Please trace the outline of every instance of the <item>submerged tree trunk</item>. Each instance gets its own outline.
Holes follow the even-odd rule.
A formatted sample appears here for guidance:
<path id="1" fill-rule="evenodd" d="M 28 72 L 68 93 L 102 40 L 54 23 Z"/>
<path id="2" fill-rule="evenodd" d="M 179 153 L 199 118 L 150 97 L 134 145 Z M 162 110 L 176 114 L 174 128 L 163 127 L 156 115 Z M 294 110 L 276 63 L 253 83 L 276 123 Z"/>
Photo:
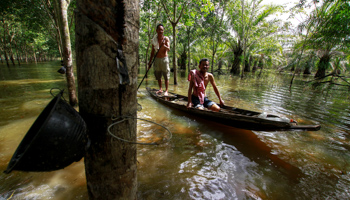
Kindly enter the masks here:
<path id="1" fill-rule="evenodd" d="M 240 74 L 240 70 L 241 56 L 243 52 L 243 49 L 242 49 L 239 41 L 238 43 L 234 50 L 234 62 L 233 60 L 232 66 L 230 72 L 235 75 L 236 75 Z"/>
<path id="2" fill-rule="evenodd" d="M 245 65 L 244 72 L 250 72 L 251 71 L 251 67 L 252 61 L 253 60 L 252 56 L 250 56 L 248 61 L 246 58 Z"/>
<path id="3" fill-rule="evenodd" d="M 34 45 L 32 46 L 33 54 L 33 58 L 35 62 L 36 63 L 37 63 L 36 52 Z"/>
<path id="4" fill-rule="evenodd" d="M 318 69 L 315 75 L 315 78 L 320 78 L 326 76 L 326 71 L 329 65 L 330 57 L 329 55 L 325 55 L 321 57 L 319 62 L 318 65 Z"/>
<path id="5" fill-rule="evenodd" d="M 231 70 L 230 72 L 235 75 L 241 74 L 240 73 L 240 64 L 241 60 L 240 57 L 237 56 L 236 55 L 232 64 Z"/>
<path id="6" fill-rule="evenodd" d="M 261 54 L 261 55 L 258 66 L 260 69 L 260 71 L 258 76 L 260 77 L 261 76 L 264 65 L 263 61 L 264 57 L 264 54 Z"/>
<path id="7" fill-rule="evenodd" d="M 69 28 L 67 12 L 69 4 L 69 1 L 63 0 L 56 0 L 58 5 L 58 19 L 60 31 L 62 38 L 63 58 L 63 62 L 66 69 L 67 86 L 69 95 L 69 101 L 71 106 L 75 106 L 78 102 L 76 94 L 75 77 L 74 79 L 73 67 L 72 56 L 71 45 Z"/>
<path id="8" fill-rule="evenodd" d="M 129 141 L 136 141 L 136 115 L 137 103 L 136 99 L 137 85 L 139 27 L 139 4 L 137 0 L 99 0 L 95 1 L 83 0 L 78 0 L 76 16 L 76 46 L 78 79 L 79 111 L 87 124 L 88 134 L 91 144 L 85 156 L 85 167 L 89 199 L 136 199 L 137 183 L 136 145 L 120 141 L 111 136 L 107 129 L 113 122 L 112 118 L 127 116 L 132 117 L 112 127 L 110 133 Z M 127 61 L 117 67 L 116 58 L 121 49 Z M 122 78 L 121 74 L 127 75 Z"/>
<path id="9" fill-rule="evenodd" d="M 258 60 L 255 60 L 254 63 L 252 70 L 252 72 L 255 72 L 257 70 L 257 66 Z"/>
<path id="10" fill-rule="evenodd" d="M 309 61 L 307 61 L 305 65 L 305 68 L 303 73 L 304 75 L 308 75 L 311 74 L 311 62 Z"/>
<path id="11" fill-rule="evenodd" d="M 9 67 L 9 59 L 7 55 L 6 49 L 4 49 L 4 54 L 7 66 Z"/>
<path id="12" fill-rule="evenodd" d="M 15 61 L 13 51 L 11 46 L 10 44 L 9 49 L 10 59 L 13 65 L 15 65 Z"/>
<path id="13" fill-rule="evenodd" d="M 14 43 L 16 51 L 18 64 L 21 65 L 20 62 L 20 57 L 18 51 L 18 49 L 16 41 L 14 41 Z"/>

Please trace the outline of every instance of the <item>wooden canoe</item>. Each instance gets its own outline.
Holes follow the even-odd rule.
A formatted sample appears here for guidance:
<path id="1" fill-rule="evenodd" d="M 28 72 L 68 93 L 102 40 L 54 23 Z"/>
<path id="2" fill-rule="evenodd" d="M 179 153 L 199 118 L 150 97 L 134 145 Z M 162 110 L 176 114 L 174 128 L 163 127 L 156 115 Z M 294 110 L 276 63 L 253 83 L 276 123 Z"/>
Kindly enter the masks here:
<path id="1" fill-rule="evenodd" d="M 281 117 L 275 115 L 258 112 L 236 108 L 235 107 L 225 106 L 221 107 L 220 112 L 214 112 L 207 109 L 202 110 L 194 108 L 187 109 L 187 96 L 185 96 L 169 92 L 169 95 L 167 96 L 156 94 L 157 89 L 152 89 L 147 87 L 147 90 L 151 96 L 159 102 L 171 107 L 210 121 L 218 122 L 219 123 L 230 126 L 243 129 L 265 131 L 286 131 L 290 130 L 313 131 L 317 131 L 322 127 L 319 125 L 299 125 L 293 120 Z"/>

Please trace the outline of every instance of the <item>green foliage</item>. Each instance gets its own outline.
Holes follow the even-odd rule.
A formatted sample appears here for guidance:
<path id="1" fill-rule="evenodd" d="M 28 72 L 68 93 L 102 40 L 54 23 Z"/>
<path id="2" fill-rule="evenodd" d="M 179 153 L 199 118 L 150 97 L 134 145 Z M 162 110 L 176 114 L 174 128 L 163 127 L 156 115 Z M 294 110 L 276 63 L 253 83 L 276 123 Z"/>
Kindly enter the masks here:
<path id="1" fill-rule="evenodd" d="M 2 14 L 0 18 L 0 22 L 2 26 L 0 26 L 1 35 L 6 35 L 5 41 L 5 45 L 10 48 L 15 48 L 8 38 L 13 36 L 13 40 L 17 43 L 19 51 L 29 51 L 33 49 L 39 50 L 41 54 L 46 54 L 57 58 L 60 54 L 56 38 L 56 28 L 53 19 L 47 14 L 53 11 L 53 7 L 45 6 L 44 3 L 52 3 L 51 1 L 33 0 L 18 0 L 14 1 L 10 0 L 2 0 L 0 7 L 0 11 Z M 75 44 L 74 22 L 73 17 L 74 17 L 75 1 L 71 1 L 68 11 L 70 25 L 72 50 L 74 50 Z M 3 25 L 7 24 L 10 29 L 8 33 L 4 30 Z"/>
<path id="2" fill-rule="evenodd" d="M 340 0 L 332 1 L 327 0 L 323 2 L 313 3 L 314 7 L 307 20 L 299 25 L 299 35 L 301 39 L 294 44 L 294 52 L 305 52 L 303 56 L 301 53 L 294 53 L 293 61 L 301 61 L 305 60 L 304 57 L 309 57 L 313 56 L 320 60 L 317 61 L 318 70 L 321 73 L 316 73 L 316 77 L 324 76 L 325 71 L 334 67 L 344 62 L 349 54 L 350 28 L 349 24 L 350 18 L 350 6 L 348 2 Z M 303 1 L 300 6 L 305 6 L 308 2 Z M 346 66 L 341 69 L 345 70 Z"/>

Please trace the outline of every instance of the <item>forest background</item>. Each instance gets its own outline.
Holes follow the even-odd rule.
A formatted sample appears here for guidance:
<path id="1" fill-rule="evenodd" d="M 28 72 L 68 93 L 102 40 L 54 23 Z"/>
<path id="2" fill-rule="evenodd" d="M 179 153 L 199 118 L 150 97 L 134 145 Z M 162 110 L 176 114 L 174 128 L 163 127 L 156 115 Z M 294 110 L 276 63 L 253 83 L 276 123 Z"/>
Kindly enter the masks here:
<path id="1" fill-rule="evenodd" d="M 315 78 L 321 78 L 328 77 L 327 72 L 337 76 L 349 69 L 350 51 L 350 2 L 341 0 L 311 1 L 302 0 L 293 6 L 275 5 L 262 0 L 203 0 L 199 1 L 177 0 L 168 0 L 146 1 L 140 0 L 139 67 L 147 68 L 151 47 L 150 41 L 155 34 L 155 26 L 161 22 L 165 28 L 165 35 L 169 36 L 171 41 L 171 50 L 170 55 L 171 67 L 174 72 L 174 84 L 177 84 L 177 70 L 189 70 L 195 68 L 201 58 L 206 57 L 211 60 L 211 72 L 230 73 L 244 77 L 244 73 L 259 70 L 272 70 L 277 71 L 289 70 L 299 73 L 310 74 L 315 72 Z M 71 43 L 71 55 L 74 60 L 75 50 L 75 26 L 74 11 L 76 7 L 76 0 L 18 0 L 14 1 L 4 0 L 0 6 L 0 31 L 1 35 L 0 52 L 1 63 L 5 63 L 9 66 L 29 62 L 36 62 L 60 59 L 64 61 L 67 56 L 64 51 L 66 44 L 63 39 L 64 32 L 60 31 L 60 26 L 64 26 L 59 16 L 63 9 L 66 14 L 67 26 Z M 343 82 L 348 86 L 347 78 L 342 78 Z M 297 19 L 298 25 L 291 23 Z"/>

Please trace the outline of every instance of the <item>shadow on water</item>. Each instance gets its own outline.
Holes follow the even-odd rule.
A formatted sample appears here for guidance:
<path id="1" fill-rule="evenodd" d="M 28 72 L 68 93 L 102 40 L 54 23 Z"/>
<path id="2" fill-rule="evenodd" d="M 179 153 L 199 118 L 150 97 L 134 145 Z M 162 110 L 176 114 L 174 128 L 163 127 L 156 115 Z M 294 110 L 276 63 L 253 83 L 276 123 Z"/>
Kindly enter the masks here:
<path id="1" fill-rule="evenodd" d="M 271 166 L 276 169 L 282 174 L 287 177 L 291 181 L 296 182 L 304 175 L 300 169 L 281 159 L 276 155 L 272 154 L 272 149 L 265 143 L 260 140 L 260 139 L 253 131 L 236 128 L 209 121 L 195 116 L 174 110 L 171 113 L 180 116 L 185 116 L 194 119 L 210 129 L 221 132 L 223 135 L 213 135 L 213 137 L 221 139 L 225 143 L 233 146 L 240 152 L 245 156 L 251 160 L 263 166 L 268 166 L 271 162 Z"/>
<path id="2" fill-rule="evenodd" d="M 268 166 L 270 165 L 277 170 L 283 175 L 287 177 L 289 181 L 298 182 L 299 177 L 300 179 L 303 175 L 303 172 L 298 167 L 294 166 L 282 159 L 272 153 L 272 148 L 267 145 L 266 143 L 262 142 L 260 138 L 252 131 L 248 130 L 244 130 L 226 126 L 219 124 L 215 124 L 213 123 L 209 125 L 222 133 L 221 139 L 226 143 L 233 146 L 245 156 L 251 160 L 263 166 Z"/>

